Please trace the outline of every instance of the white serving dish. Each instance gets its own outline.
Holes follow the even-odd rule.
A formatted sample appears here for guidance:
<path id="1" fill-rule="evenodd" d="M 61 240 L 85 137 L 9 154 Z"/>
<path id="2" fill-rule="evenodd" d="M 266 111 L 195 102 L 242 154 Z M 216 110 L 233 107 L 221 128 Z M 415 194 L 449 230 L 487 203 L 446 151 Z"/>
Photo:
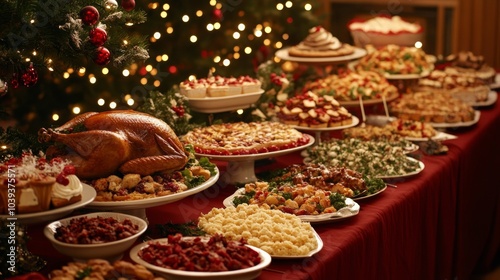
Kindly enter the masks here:
<path id="1" fill-rule="evenodd" d="M 138 255 L 139 251 L 148 246 L 148 242 L 144 242 L 133 247 L 130 252 L 130 258 L 135 262 L 146 267 L 148 269 L 170 280 L 190 280 L 194 279 L 215 280 L 249 280 L 257 278 L 261 273 L 263 269 L 271 263 L 271 256 L 266 252 L 254 246 L 246 245 L 259 253 L 261 259 L 260 263 L 252 267 L 232 271 L 210 272 L 206 272 L 188 271 L 165 268 L 151 264 L 145 261 Z M 155 239 L 154 241 L 164 242 L 168 242 L 168 238 Z M 183 237 L 186 238 L 195 238 L 193 237 Z"/>
<path id="2" fill-rule="evenodd" d="M 147 223 L 142 219 L 135 216 L 120 213 L 108 212 L 98 212 L 75 216 L 74 216 L 52 222 L 44 228 L 44 234 L 51 243 L 54 248 L 61 253 L 70 257 L 77 261 L 83 262 L 95 258 L 113 261 L 121 259 L 124 253 L 132 246 L 142 233 L 146 231 L 147 227 Z M 54 235 L 58 227 L 68 225 L 72 219 L 84 217 L 92 218 L 97 216 L 102 217 L 112 217 L 119 221 L 127 219 L 131 220 L 131 222 L 139 227 L 137 233 L 129 237 L 120 240 L 97 244 L 72 244 L 59 241 L 55 239 Z"/>

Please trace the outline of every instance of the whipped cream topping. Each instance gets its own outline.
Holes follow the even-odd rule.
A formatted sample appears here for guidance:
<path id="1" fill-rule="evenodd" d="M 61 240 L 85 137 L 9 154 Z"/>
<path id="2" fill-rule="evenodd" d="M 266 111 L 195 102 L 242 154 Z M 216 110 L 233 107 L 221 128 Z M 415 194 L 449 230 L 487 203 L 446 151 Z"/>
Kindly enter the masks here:
<path id="1" fill-rule="evenodd" d="M 313 50 L 322 51 L 335 50 L 340 49 L 342 45 L 340 41 L 329 32 L 322 27 L 318 26 L 310 29 L 309 34 L 304 40 L 297 45 L 297 48 L 305 50 Z"/>
<path id="2" fill-rule="evenodd" d="M 56 182 L 53 187 L 52 192 L 52 197 L 62 198 L 70 200 L 73 196 L 76 196 L 82 193 L 83 187 L 80 180 L 79 179 L 76 175 L 66 175 L 67 179 L 69 180 L 69 184 L 65 186 Z"/>
<path id="3" fill-rule="evenodd" d="M 421 26 L 417 24 L 411 23 L 404 20 L 399 16 L 394 16 L 392 17 L 376 17 L 366 21 L 362 22 L 354 22 L 348 25 L 350 30 L 361 30 L 365 32 L 377 32 L 385 34 L 396 33 L 417 33 L 421 31 Z"/>

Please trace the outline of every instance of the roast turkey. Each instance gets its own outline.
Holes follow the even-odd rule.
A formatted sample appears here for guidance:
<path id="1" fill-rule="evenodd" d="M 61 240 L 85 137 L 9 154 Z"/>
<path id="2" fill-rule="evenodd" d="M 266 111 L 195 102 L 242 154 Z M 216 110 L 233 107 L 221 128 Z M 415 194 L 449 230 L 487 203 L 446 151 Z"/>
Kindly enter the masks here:
<path id="1" fill-rule="evenodd" d="M 188 158 L 183 145 L 175 133 L 167 123 L 148 114 L 132 110 L 116 110 L 103 112 L 90 112 L 79 115 L 61 126 L 54 129 L 40 129 L 38 133 L 39 142 L 55 142 L 46 150 L 47 157 L 60 157 L 71 160 L 75 166 L 77 176 L 83 179 L 103 178 L 119 172 L 123 174 L 132 173 L 143 175 L 168 172 L 180 169 L 187 163 Z"/>

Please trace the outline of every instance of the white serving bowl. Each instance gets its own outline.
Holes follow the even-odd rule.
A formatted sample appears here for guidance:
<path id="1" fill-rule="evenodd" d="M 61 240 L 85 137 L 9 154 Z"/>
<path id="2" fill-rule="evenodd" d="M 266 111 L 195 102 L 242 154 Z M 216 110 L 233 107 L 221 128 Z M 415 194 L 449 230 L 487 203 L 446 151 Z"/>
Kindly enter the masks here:
<path id="1" fill-rule="evenodd" d="M 147 226 L 147 222 L 142 219 L 135 216 L 120 213 L 110 212 L 97 212 L 82 215 L 74 216 L 52 222 L 44 228 L 44 233 L 46 237 L 52 244 L 56 250 L 63 254 L 71 257 L 76 261 L 85 261 L 96 258 L 112 261 L 121 259 L 124 253 L 132 246 L 142 233 L 146 232 Z M 54 235 L 58 227 L 68 225 L 72 219 L 84 217 L 93 218 L 98 216 L 104 218 L 111 217 L 121 222 L 128 218 L 133 224 L 138 225 L 138 231 L 136 234 L 120 240 L 105 243 L 95 244 L 72 244 L 59 241 L 55 239 Z"/>
<path id="2" fill-rule="evenodd" d="M 212 272 L 206 272 L 188 271 L 165 268 L 151 264 L 145 261 L 138 255 L 139 251 L 148 246 L 148 242 L 144 242 L 133 247 L 130 251 L 130 258 L 136 263 L 144 266 L 148 269 L 170 280 L 191 280 L 195 279 L 212 280 L 249 280 L 257 278 L 261 274 L 262 270 L 270 264 L 272 259 L 268 253 L 256 247 L 249 245 L 245 245 L 258 252 L 261 259 L 260 263 L 252 267 L 232 271 Z M 153 241 L 165 242 L 168 243 L 168 238 L 163 238 L 154 240 Z M 193 237 L 183 237 L 186 238 L 195 238 Z"/>
<path id="3" fill-rule="evenodd" d="M 367 32 L 360 30 L 351 30 L 351 35 L 353 39 L 355 46 L 363 48 L 367 45 L 373 45 L 376 49 L 388 45 L 393 44 L 401 46 L 414 47 L 416 42 L 423 42 L 424 38 L 423 32 L 417 33 L 409 33 L 387 34 L 376 32 Z"/>

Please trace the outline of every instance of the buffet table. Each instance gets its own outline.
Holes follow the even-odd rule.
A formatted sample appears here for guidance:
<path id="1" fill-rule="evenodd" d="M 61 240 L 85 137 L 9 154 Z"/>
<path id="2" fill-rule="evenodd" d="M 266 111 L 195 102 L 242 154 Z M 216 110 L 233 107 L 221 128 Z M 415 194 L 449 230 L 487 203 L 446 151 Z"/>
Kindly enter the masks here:
<path id="1" fill-rule="evenodd" d="M 444 142 L 449 148 L 448 154 L 429 156 L 417 151 L 420 160 L 426 165 L 421 174 L 390 182 L 398 187 L 389 187 L 379 195 L 360 201 L 361 210 L 359 214 L 351 218 L 329 223 L 313 224 L 323 241 L 324 246 L 320 253 L 305 259 L 273 259 L 271 264 L 257 279 L 469 279 L 473 275 L 489 269 L 500 252 L 500 186 L 496 177 L 500 163 L 500 104 L 482 109 L 479 122 L 471 127 L 448 130 L 459 138 Z M 181 223 L 196 220 L 201 213 L 206 213 L 214 207 L 223 207 L 222 200 L 236 191 L 234 186 L 223 184 L 226 162 L 217 162 L 221 175 L 218 183 L 204 191 L 171 204 L 146 209 L 150 229 L 154 231 L 156 225 L 170 222 Z M 32 252 L 46 259 L 48 263 L 43 273 L 62 266 L 71 260 L 56 252 L 42 233 L 43 225 L 29 226 L 30 241 L 28 245 Z M 302 162 L 299 152 L 275 158 L 257 161 L 255 170 L 258 172 Z"/>

